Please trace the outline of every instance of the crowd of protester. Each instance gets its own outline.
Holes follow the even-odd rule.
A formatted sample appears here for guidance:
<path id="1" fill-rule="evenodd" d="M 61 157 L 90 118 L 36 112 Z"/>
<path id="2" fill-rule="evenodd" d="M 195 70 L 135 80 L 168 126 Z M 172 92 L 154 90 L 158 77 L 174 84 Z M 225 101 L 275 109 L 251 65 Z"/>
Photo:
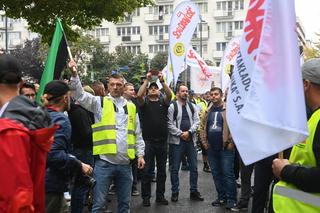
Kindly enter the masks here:
<path id="1" fill-rule="evenodd" d="M 320 150 L 320 59 L 311 59 L 302 68 L 306 103 L 311 112 L 309 123 L 310 134 L 303 152 L 308 157 L 302 157 L 296 145 L 290 157 L 290 150 L 285 150 L 285 158 L 290 158 L 290 162 L 275 155 L 250 165 L 244 165 L 234 143 L 226 118 L 226 96 L 220 88 L 214 87 L 202 94 L 196 94 L 184 84 L 178 84 L 174 93 L 167 84 L 161 72 L 148 72 L 138 87 L 126 81 L 121 74 L 113 74 L 90 85 L 82 85 L 75 62 L 71 60 L 68 65 L 72 77 L 68 80 L 53 80 L 45 86 L 41 105 L 34 101 L 40 85 L 23 81 L 22 69 L 16 59 L 7 55 L 0 55 L 0 183 L 0 212 L 39 212 L 58 213 L 66 210 L 65 192 L 69 192 L 71 196 L 70 211 L 74 213 L 83 212 L 86 206 L 94 213 L 108 211 L 109 195 L 114 193 L 117 198 L 117 212 L 130 212 L 131 196 L 141 196 L 142 205 L 146 208 L 151 206 L 152 182 L 156 181 L 155 202 L 159 205 L 169 205 L 169 200 L 165 196 L 167 173 L 170 177 L 171 187 L 170 202 L 179 202 L 179 193 L 180 189 L 179 174 L 181 169 L 189 170 L 190 201 L 205 201 L 198 188 L 198 150 L 202 152 L 203 171 L 211 173 L 213 180 L 211 189 L 216 191 L 216 197 L 211 203 L 213 207 L 225 208 L 231 211 L 248 211 L 249 201 L 253 196 L 251 213 L 270 212 L 294 212 L 284 210 L 288 207 L 303 212 L 319 212 L 319 205 L 299 198 L 292 198 L 280 192 L 285 187 L 299 190 L 308 195 L 315 195 L 314 202 L 319 198 L 314 193 L 320 192 L 319 180 Z M 137 188 L 138 176 L 141 180 L 141 190 Z M 237 185 L 242 193 L 237 195 Z M 254 184 L 250 182 L 254 172 Z M 275 192 L 271 191 L 275 184 Z"/>

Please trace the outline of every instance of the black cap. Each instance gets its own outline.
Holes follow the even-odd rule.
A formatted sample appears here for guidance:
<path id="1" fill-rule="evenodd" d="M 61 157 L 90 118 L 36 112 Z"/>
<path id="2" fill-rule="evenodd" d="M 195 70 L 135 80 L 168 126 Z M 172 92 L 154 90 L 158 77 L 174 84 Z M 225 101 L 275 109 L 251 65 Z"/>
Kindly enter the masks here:
<path id="1" fill-rule="evenodd" d="M 7 84 L 16 84 L 20 82 L 22 78 L 22 75 L 20 63 L 17 61 L 15 57 L 8 55 L 3 54 L 1 55 L 0 56 L 0 83 Z"/>
<path id="2" fill-rule="evenodd" d="M 54 80 L 46 84 L 44 91 L 44 94 L 47 94 L 53 96 L 47 100 L 49 100 L 49 101 L 55 98 L 65 95 L 70 89 L 68 85 L 63 81 L 59 80 Z"/>
<path id="3" fill-rule="evenodd" d="M 148 88 L 152 88 L 150 87 L 155 86 L 158 88 L 159 88 L 158 84 L 156 82 L 152 82 L 150 83 Z"/>

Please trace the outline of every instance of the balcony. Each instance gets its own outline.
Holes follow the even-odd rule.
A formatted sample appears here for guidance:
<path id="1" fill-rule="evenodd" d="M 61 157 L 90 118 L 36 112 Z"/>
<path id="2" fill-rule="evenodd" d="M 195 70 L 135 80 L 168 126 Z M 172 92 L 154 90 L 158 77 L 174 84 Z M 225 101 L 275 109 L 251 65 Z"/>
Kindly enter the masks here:
<path id="1" fill-rule="evenodd" d="M 241 36 L 243 33 L 243 29 L 239 30 L 234 30 L 234 36 Z"/>
<path id="2" fill-rule="evenodd" d="M 127 16 L 120 18 L 119 22 L 115 23 L 118 25 L 127 25 L 132 23 L 132 15 L 128 15 L 130 16 Z"/>
<path id="3" fill-rule="evenodd" d="M 10 47 L 8 48 L 15 48 L 17 46 L 22 45 L 22 43 L 21 39 L 10 39 L 9 42 L 8 46 Z"/>
<path id="4" fill-rule="evenodd" d="M 142 38 L 141 39 L 141 35 L 131 35 L 127 36 L 123 36 L 121 37 L 121 41 L 125 43 L 137 43 L 141 42 Z"/>
<path id="5" fill-rule="evenodd" d="M 224 33 L 224 36 L 226 40 L 231 40 L 235 35 L 234 36 L 234 31 L 228 31 Z"/>
<path id="6" fill-rule="evenodd" d="M 215 12 L 214 10 L 214 15 L 215 19 L 230 19 L 234 18 L 234 11 L 230 10 L 216 10 Z"/>
<path id="7" fill-rule="evenodd" d="M 147 13 L 146 15 L 145 13 L 145 22 L 150 22 L 148 23 L 157 22 L 163 22 L 163 15 L 156 15 Z"/>
<path id="8" fill-rule="evenodd" d="M 202 38 L 202 40 L 208 40 L 209 36 L 209 31 L 205 30 L 207 31 L 201 31 L 203 32 L 198 31 L 195 33 L 193 35 L 192 39 L 195 40 L 200 40 L 201 36 Z"/>
<path id="9" fill-rule="evenodd" d="M 110 42 L 110 36 L 108 35 L 104 36 L 100 36 L 99 39 L 101 43 L 105 44 L 109 44 Z"/>
<path id="10" fill-rule="evenodd" d="M 13 30 L 14 28 L 14 23 L 12 22 L 8 22 L 7 25 L 7 29 L 9 30 Z M 5 22 L 5 21 L 1 22 L 0 23 L 0 28 L 1 30 L 5 30 L 6 27 Z"/>
<path id="11" fill-rule="evenodd" d="M 163 34 L 157 35 L 156 34 L 155 39 L 158 43 L 159 42 L 167 42 L 169 39 L 169 34 L 167 33 Z"/>
<path id="12" fill-rule="evenodd" d="M 222 58 L 223 56 L 223 51 L 219 51 L 215 50 L 213 52 L 213 58 Z"/>

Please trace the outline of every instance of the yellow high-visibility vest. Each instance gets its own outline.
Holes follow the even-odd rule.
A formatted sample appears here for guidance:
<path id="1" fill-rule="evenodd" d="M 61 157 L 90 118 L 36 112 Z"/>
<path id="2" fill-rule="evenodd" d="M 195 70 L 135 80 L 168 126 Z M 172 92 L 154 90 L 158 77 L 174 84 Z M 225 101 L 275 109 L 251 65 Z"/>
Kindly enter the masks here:
<path id="1" fill-rule="evenodd" d="M 287 183 L 283 181 L 279 181 L 275 186 L 273 192 L 273 207 L 275 212 L 278 213 L 284 212 L 297 213 L 305 212 L 308 213 L 320 213 L 320 193 L 311 193 L 305 192 L 299 189 L 292 184 Z M 316 167 L 316 161 L 315 156 L 313 152 L 313 142 L 317 126 L 320 119 L 320 109 L 318 109 L 311 117 L 308 122 L 308 126 L 310 135 L 307 140 L 294 146 L 291 153 L 289 160 L 292 163 L 298 164 L 309 167 Z"/>
<path id="2" fill-rule="evenodd" d="M 108 154 L 112 154 L 116 155 L 117 151 L 116 136 L 116 117 L 115 112 L 114 105 L 111 99 L 112 98 L 104 97 L 103 104 L 101 121 L 92 125 L 93 135 L 93 155 Z M 136 108 L 134 104 L 128 101 L 126 105 L 128 113 L 127 134 L 127 152 L 129 159 L 135 159 L 135 146 L 136 138 L 135 134 L 136 126 L 135 124 L 136 120 Z"/>

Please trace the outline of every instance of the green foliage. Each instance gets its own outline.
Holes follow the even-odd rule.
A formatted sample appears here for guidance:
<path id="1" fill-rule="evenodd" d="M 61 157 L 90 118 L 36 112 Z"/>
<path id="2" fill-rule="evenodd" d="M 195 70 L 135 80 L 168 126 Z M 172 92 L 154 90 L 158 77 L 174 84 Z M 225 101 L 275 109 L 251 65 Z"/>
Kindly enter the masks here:
<path id="1" fill-rule="evenodd" d="M 150 68 L 154 70 L 159 70 L 161 71 L 166 66 L 168 58 L 168 53 L 166 52 L 161 52 L 157 53 L 151 61 L 150 64 Z"/>
<path id="2" fill-rule="evenodd" d="M 37 39 L 29 40 L 25 41 L 23 47 L 18 47 L 18 48 L 11 51 L 10 54 L 16 57 L 19 61 L 23 69 L 23 75 L 26 80 L 33 80 L 40 81 L 41 76 L 44 68 L 44 64 L 42 58 L 47 53 L 47 49 L 46 48 L 41 46 L 39 38 L 35 38 Z"/>
<path id="3" fill-rule="evenodd" d="M 303 51 L 304 53 L 304 59 L 307 60 L 313 58 L 319 58 L 320 56 L 320 34 L 316 34 L 318 33 L 315 34 L 318 36 L 318 41 L 313 43 L 312 43 L 310 47 L 305 47 Z"/>
<path id="4" fill-rule="evenodd" d="M 0 10 L 6 11 L 6 15 L 11 18 L 23 18 L 27 20 L 31 31 L 41 34 L 44 42 L 49 43 L 51 42 L 52 37 L 55 27 L 55 20 L 58 16 L 61 20 L 65 31 L 69 40 L 74 40 L 79 37 L 78 33 L 73 31 L 69 26 L 78 26 L 83 29 L 89 29 L 100 24 L 103 19 L 114 22 L 116 22 L 122 17 L 129 13 L 131 13 L 137 8 L 145 6 L 153 3 L 152 0 L 84 0 L 40 0 L 36 1 L 32 0 L 0 0 Z"/>

